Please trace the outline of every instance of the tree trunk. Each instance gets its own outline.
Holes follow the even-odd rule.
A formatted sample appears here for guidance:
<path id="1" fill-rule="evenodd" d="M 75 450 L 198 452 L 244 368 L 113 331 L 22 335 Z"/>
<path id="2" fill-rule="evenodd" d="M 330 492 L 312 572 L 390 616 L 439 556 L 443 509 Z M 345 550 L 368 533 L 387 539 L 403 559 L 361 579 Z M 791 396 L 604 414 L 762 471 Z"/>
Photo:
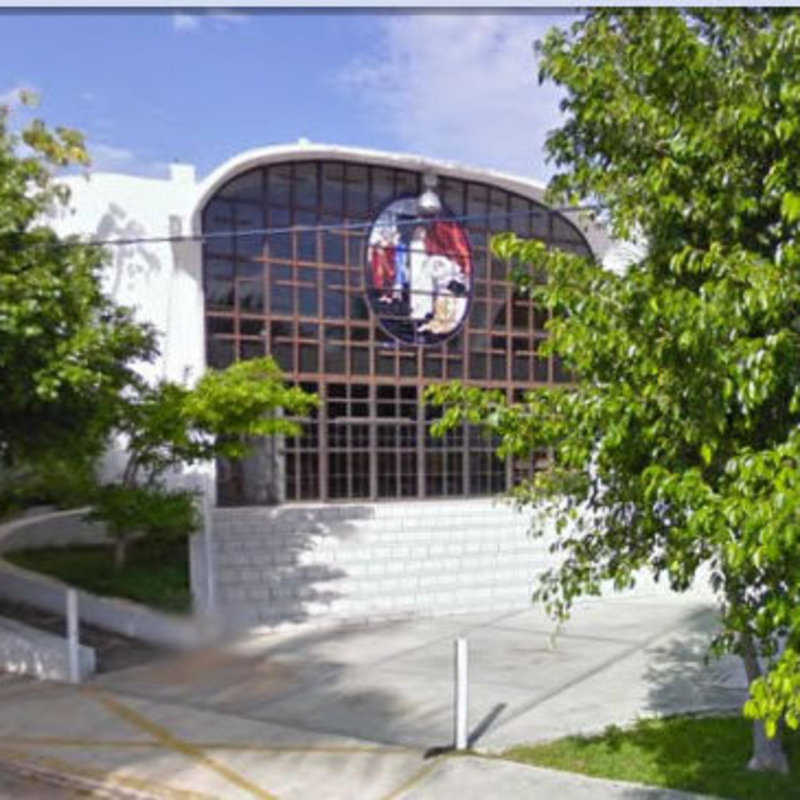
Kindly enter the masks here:
<path id="1" fill-rule="evenodd" d="M 775 736 L 772 740 L 767 737 L 764 723 L 760 720 L 754 720 L 753 725 L 753 754 L 748 764 L 748 769 L 756 771 L 773 771 L 785 774 L 789 771 L 787 758 L 784 751 L 782 741 L 782 726 L 779 725 Z M 741 636 L 742 650 L 742 656 L 749 684 L 762 674 L 755 647 L 750 634 Z"/>
<path id="2" fill-rule="evenodd" d="M 120 571 L 125 566 L 127 553 L 127 537 L 119 537 L 115 539 L 114 550 L 114 567 L 116 571 Z"/>

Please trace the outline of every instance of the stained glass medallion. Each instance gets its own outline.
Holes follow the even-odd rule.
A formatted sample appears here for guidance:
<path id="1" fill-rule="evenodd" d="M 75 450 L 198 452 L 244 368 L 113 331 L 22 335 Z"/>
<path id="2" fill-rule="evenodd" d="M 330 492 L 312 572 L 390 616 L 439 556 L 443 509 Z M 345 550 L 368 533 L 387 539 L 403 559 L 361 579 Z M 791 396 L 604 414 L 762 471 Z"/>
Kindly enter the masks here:
<path id="1" fill-rule="evenodd" d="M 444 209 L 432 217 L 419 216 L 417 196 L 408 196 L 392 200 L 379 212 L 370 228 L 366 253 L 366 295 L 371 308 L 384 330 L 401 344 L 428 345 L 438 344 L 456 333 L 466 318 L 472 297 L 473 275 L 471 250 L 468 237 L 462 225 Z"/>

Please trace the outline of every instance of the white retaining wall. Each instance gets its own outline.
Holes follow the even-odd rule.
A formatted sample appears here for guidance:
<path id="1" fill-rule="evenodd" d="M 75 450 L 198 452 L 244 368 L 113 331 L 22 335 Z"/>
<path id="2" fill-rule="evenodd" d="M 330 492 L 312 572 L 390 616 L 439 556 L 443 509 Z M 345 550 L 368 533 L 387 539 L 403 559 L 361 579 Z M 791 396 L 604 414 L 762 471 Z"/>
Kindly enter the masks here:
<path id="1" fill-rule="evenodd" d="M 78 612 L 82 621 L 125 635 L 168 647 L 192 647 L 207 642 L 216 635 L 218 627 L 212 619 L 163 613 L 125 599 L 101 597 L 78 589 Z M 63 545 L 76 541 L 86 541 L 101 535 L 96 528 L 85 529 L 86 524 L 81 522 L 86 509 L 57 512 L 35 517 L 22 518 L 0 526 L 0 552 L 31 546 L 35 540 L 38 547 L 56 543 Z M 0 558 L 0 597 L 28 604 L 40 609 L 65 614 L 67 584 L 48 576 L 18 567 Z"/>
<path id="2" fill-rule="evenodd" d="M 243 624 L 276 624 L 318 619 L 360 621 L 418 615 L 435 615 L 465 611 L 527 608 L 538 575 L 553 562 L 545 540 L 529 537 L 530 519 L 505 504 L 483 497 L 479 499 L 327 505 L 289 505 L 273 508 L 256 507 L 215 509 L 213 530 L 217 607 L 223 618 Z"/>
<path id="3" fill-rule="evenodd" d="M 67 640 L 63 637 L 33 628 L 17 621 L 0 617 L 0 671 L 16 674 L 28 675 L 42 679 L 66 681 L 70 680 Z M 80 678 L 84 679 L 93 674 L 96 668 L 96 658 L 94 649 L 80 644 L 78 653 Z"/>

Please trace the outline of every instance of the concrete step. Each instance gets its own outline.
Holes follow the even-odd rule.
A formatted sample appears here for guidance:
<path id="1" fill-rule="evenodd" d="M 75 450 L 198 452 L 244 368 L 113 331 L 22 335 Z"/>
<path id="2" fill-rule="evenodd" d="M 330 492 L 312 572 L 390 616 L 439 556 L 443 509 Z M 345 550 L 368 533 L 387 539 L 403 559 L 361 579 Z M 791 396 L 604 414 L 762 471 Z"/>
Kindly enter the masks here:
<path id="1" fill-rule="evenodd" d="M 353 574 L 381 573 L 387 571 L 420 572 L 467 569 L 474 564 L 477 569 L 506 563 L 527 562 L 531 560 L 553 561 L 546 548 L 492 545 L 487 544 L 484 548 L 460 549 L 449 548 L 443 551 L 437 545 L 399 548 L 393 553 L 386 553 L 383 548 L 366 548 L 362 551 L 309 551 L 296 553 L 281 551 L 226 551 L 215 556 L 215 566 L 217 570 L 235 570 L 238 574 L 245 570 L 268 572 L 325 568 L 349 571 Z"/>

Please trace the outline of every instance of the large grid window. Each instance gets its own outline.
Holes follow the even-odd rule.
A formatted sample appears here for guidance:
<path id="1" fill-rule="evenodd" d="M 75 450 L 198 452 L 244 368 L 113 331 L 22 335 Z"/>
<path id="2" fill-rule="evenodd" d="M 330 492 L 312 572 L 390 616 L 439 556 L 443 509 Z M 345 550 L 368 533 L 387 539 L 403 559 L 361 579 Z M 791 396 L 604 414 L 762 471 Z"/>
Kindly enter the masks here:
<path id="1" fill-rule="evenodd" d="M 419 405 L 425 385 L 454 378 L 475 385 L 502 389 L 511 397 L 522 388 L 571 380 L 559 360 L 539 354 L 549 312 L 514 293 L 506 263 L 491 256 L 488 246 L 492 234 L 509 230 L 573 252 L 591 254 L 583 235 L 568 219 L 531 200 L 482 183 L 439 177 L 438 192 L 448 212 L 462 218 L 470 240 L 474 269 L 473 296 L 466 322 L 456 335 L 438 345 L 418 347 L 398 343 L 383 331 L 371 315 L 365 295 L 365 238 L 372 218 L 392 198 L 421 192 L 421 176 L 416 172 L 360 163 L 310 160 L 275 164 L 252 169 L 229 180 L 206 205 L 203 215 L 203 268 L 205 299 L 207 364 L 220 369 L 234 361 L 271 353 L 292 382 L 315 387 L 323 398 L 323 406 L 308 423 L 305 435 L 284 441 L 283 494 L 287 500 L 455 496 L 500 492 L 519 468 L 498 461 L 492 444 L 466 428 L 441 441 L 428 431 L 437 411 Z M 220 472 L 230 477 L 221 496 L 229 503 L 248 501 L 237 497 L 235 466 Z"/>

